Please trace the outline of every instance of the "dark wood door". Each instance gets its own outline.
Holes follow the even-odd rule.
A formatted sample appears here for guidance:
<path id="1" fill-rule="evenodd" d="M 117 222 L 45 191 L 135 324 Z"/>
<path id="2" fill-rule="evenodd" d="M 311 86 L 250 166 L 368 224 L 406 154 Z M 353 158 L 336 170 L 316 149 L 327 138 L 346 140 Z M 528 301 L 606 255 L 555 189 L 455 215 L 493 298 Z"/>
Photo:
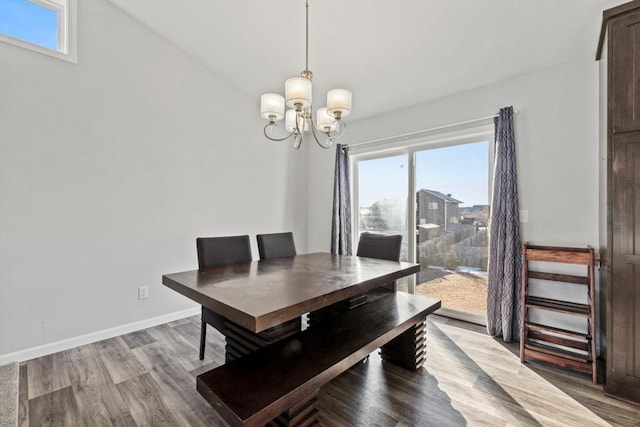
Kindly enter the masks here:
<path id="1" fill-rule="evenodd" d="M 611 323 L 610 330 L 607 387 L 608 392 L 628 399 L 640 402 L 640 180 L 640 131 L 623 133 L 612 137 L 611 192 L 611 254 L 610 265 L 611 269 L 609 317 Z"/>
<path id="2" fill-rule="evenodd" d="M 615 133 L 625 131 L 640 130 L 640 9 L 615 18 L 610 23 L 610 81 L 614 83 L 611 87 L 611 131 Z"/>
<path id="3" fill-rule="evenodd" d="M 608 169 L 607 233 L 608 260 L 606 260 L 607 362 L 606 391 L 611 394 L 640 403 L 640 0 L 635 0 L 604 12 L 604 18 L 609 20 L 608 67 Z"/>

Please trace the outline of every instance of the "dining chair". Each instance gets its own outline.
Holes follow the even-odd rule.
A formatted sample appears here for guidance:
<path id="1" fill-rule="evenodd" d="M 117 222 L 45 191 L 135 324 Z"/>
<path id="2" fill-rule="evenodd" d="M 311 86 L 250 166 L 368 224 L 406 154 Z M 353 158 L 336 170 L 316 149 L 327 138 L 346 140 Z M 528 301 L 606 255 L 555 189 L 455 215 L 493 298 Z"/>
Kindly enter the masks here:
<path id="1" fill-rule="evenodd" d="M 296 249 L 292 232 L 281 232 L 283 233 L 260 234 L 256 236 L 257 240 L 259 256 L 261 260 L 277 258 L 292 257 L 296 255 Z"/>
<path id="2" fill-rule="evenodd" d="M 258 247 L 259 256 L 261 260 L 293 257 L 297 255 L 293 236 L 293 232 L 281 232 L 283 233 L 260 234 L 256 236 Z M 304 315 L 303 317 L 291 320 L 291 323 L 296 323 L 296 325 L 292 327 L 300 331 L 306 324 L 306 320 Z"/>
<path id="3" fill-rule="evenodd" d="M 393 261 L 399 261 L 402 241 L 402 235 L 395 235 L 364 232 L 360 235 L 356 256 L 381 259 Z M 396 290 L 396 282 L 394 281 L 384 286 L 392 290 Z"/>
<path id="4" fill-rule="evenodd" d="M 248 234 L 240 236 L 212 237 L 200 237 L 196 239 L 197 252 L 198 258 L 198 269 L 204 269 L 251 262 L 252 260 L 250 241 Z M 199 354 L 199 359 L 203 361 L 206 339 L 206 325 L 208 324 L 224 334 L 224 318 L 218 314 L 202 306 L 200 347 Z"/>
<path id="5" fill-rule="evenodd" d="M 362 257 L 367 257 L 395 261 L 399 261 L 402 241 L 402 235 L 394 235 L 363 232 L 360 236 L 356 255 Z"/>
<path id="6" fill-rule="evenodd" d="M 402 235 L 395 235 L 364 232 L 360 236 L 356 255 L 360 257 L 364 257 L 395 261 L 399 261 L 401 249 Z M 367 294 L 353 297 L 347 301 L 348 308 L 355 308 L 367 302 Z M 398 289 L 395 281 L 382 286 L 394 291 Z M 367 355 L 361 362 L 370 359 Z"/>

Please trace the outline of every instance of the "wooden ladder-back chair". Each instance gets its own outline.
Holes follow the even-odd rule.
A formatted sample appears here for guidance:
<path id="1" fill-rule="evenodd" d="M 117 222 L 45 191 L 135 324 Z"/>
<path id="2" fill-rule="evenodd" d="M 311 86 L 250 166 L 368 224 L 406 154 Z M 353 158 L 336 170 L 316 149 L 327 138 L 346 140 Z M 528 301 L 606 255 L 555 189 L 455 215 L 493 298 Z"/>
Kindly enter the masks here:
<path id="1" fill-rule="evenodd" d="M 522 291 L 520 357 L 523 364 L 527 358 L 539 360 L 562 367 L 569 368 L 590 375 L 593 382 L 597 383 L 595 303 L 594 267 L 597 257 L 592 247 L 581 248 L 542 246 L 535 246 L 525 243 L 522 250 Z M 563 313 L 558 317 L 571 316 L 575 319 L 567 318 L 567 323 L 574 324 L 576 317 L 585 319 L 585 327 L 581 330 L 559 327 L 539 320 L 535 322 L 531 321 L 532 310 L 540 311 L 538 319 L 544 319 L 544 312 Z M 565 292 L 560 292 L 563 286 L 583 287 L 587 297 L 581 302 L 568 301 L 562 298 Z M 557 273 L 560 264 L 583 265 L 586 274 L 580 275 Z M 545 297 L 530 294 L 532 281 L 536 281 L 536 289 L 544 289 Z M 530 266 L 530 262 L 536 262 L 536 266 Z"/>

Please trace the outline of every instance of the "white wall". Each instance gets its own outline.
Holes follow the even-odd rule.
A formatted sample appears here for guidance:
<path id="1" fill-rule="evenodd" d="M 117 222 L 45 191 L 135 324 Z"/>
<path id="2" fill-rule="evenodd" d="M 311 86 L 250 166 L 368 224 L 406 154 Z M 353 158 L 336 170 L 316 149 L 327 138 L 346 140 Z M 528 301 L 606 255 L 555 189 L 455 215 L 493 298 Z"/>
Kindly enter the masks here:
<path id="1" fill-rule="evenodd" d="M 255 247 L 254 233 L 293 230 L 300 253 L 306 249 L 306 153 L 295 153 L 289 146 L 269 144 L 263 139 L 257 100 L 249 98 L 106 1 L 79 1 L 78 64 L 73 64 L 6 44 L 0 44 L 0 345 L 0 355 L 193 307 L 193 303 L 161 285 L 161 274 L 196 268 L 195 236 L 250 234 Z M 137 300 L 137 286 L 149 285 L 149 300 Z"/>
<path id="2" fill-rule="evenodd" d="M 591 57 L 548 69 L 366 120 L 350 123 L 344 143 L 353 143 L 387 137 L 488 116 L 496 113 L 500 107 L 512 105 L 520 113 L 515 117 L 520 205 L 520 209 L 529 211 L 529 222 L 522 225 L 522 241 L 548 245 L 598 246 L 598 65 Z M 332 192 L 334 152 L 321 153 L 316 151 L 309 154 L 309 193 L 315 196 L 309 200 L 309 251 L 328 250 L 330 242 Z M 357 94 L 354 94 L 354 110 L 357 109 Z"/>

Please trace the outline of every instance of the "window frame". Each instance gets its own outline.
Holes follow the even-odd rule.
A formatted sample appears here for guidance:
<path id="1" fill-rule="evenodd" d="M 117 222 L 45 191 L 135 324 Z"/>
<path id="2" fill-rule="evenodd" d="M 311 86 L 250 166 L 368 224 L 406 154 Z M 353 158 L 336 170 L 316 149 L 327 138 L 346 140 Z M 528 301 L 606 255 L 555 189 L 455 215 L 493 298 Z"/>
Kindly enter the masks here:
<path id="1" fill-rule="evenodd" d="M 77 27 L 77 0 L 25 0 L 31 3 L 56 12 L 58 17 L 58 25 L 57 38 L 58 50 L 50 49 L 6 34 L 0 33 L 0 41 L 16 46 L 40 53 L 70 62 L 77 63 L 77 35 L 76 31 Z"/>

